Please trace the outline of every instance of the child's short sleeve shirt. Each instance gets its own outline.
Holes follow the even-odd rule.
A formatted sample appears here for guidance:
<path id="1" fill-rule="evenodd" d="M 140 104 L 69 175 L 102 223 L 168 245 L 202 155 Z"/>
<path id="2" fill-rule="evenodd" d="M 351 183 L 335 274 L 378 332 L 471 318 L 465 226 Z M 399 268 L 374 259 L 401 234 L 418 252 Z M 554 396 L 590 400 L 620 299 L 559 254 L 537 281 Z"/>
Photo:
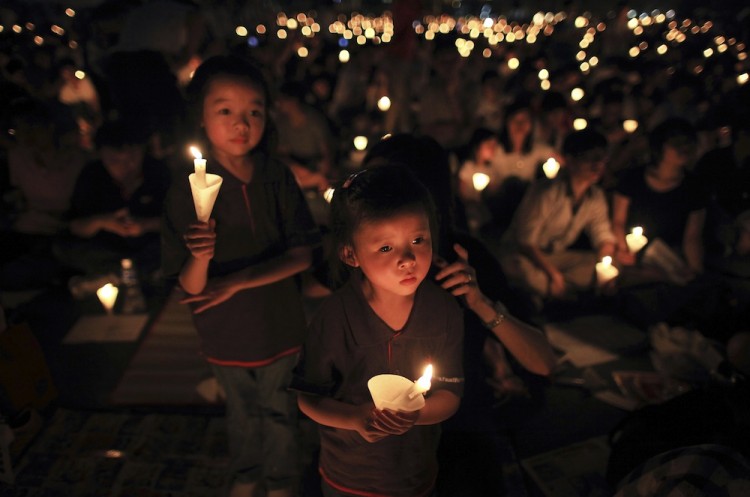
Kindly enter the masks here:
<path id="1" fill-rule="evenodd" d="M 298 391 L 329 397 L 342 402 L 358 405 L 372 400 L 366 382 L 374 375 L 385 373 L 398 374 L 414 380 L 421 376 L 426 365 L 432 363 L 434 370 L 431 390 L 446 389 L 461 397 L 463 390 L 462 346 L 463 342 L 463 314 L 453 297 L 430 281 L 423 282 L 416 293 L 414 307 L 405 327 L 397 332 L 388 327 L 372 310 L 362 294 L 359 283 L 361 279 L 355 274 L 351 280 L 325 302 L 313 320 L 293 379 L 292 388 Z M 369 495 L 412 496 L 424 495 L 433 487 L 437 472 L 436 450 L 439 437 L 439 425 L 429 426 L 416 426 L 403 435 L 388 437 L 375 443 L 367 443 L 357 432 L 320 426 L 321 444 L 320 466 L 324 477 L 336 487 L 364 492 Z"/>

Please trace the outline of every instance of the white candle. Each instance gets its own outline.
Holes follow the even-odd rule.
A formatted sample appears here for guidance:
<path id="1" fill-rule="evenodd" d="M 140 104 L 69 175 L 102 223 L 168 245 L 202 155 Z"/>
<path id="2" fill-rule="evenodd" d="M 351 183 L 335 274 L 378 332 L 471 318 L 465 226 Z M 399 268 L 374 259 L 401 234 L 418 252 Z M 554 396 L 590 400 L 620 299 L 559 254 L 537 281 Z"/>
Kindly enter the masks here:
<path id="1" fill-rule="evenodd" d="M 196 179 L 198 186 L 204 188 L 207 186 L 206 181 L 206 159 L 203 159 L 200 151 L 196 146 L 191 146 L 190 150 L 194 157 L 194 164 Z"/>
<path id="2" fill-rule="evenodd" d="M 649 239 L 643 235 L 643 227 L 634 227 L 631 233 L 626 235 L 626 242 L 630 252 L 635 254 L 639 251 L 645 246 Z"/>
<path id="3" fill-rule="evenodd" d="M 118 294 L 118 288 L 110 283 L 108 283 L 96 290 L 97 296 L 108 314 L 111 314 Z"/>
<path id="4" fill-rule="evenodd" d="M 601 261 L 596 264 L 597 281 L 599 285 L 603 285 L 619 275 L 619 271 L 616 267 L 612 265 L 612 257 L 608 256 L 604 256 Z"/>
<path id="5" fill-rule="evenodd" d="M 480 192 L 484 190 L 488 185 L 490 181 L 490 176 L 481 172 L 477 172 L 473 174 L 472 179 L 473 185 L 476 191 Z"/>
<path id="6" fill-rule="evenodd" d="M 409 394 L 410 400 L 420 394 L 423 394 L 428 391 L 431 387 L 431 381 L 433 368 L 431 364 L 425 367 L 423 375 L 419 379 L 415 381 L 412 390 Z"/>
<path id="7" fill-rule="evenodd" d="M 551 157 L 543 164 L 543 170 L 547 178 L 552 179 L 556 177 L 560 169 L 560 165 L 558 161 Z"/>

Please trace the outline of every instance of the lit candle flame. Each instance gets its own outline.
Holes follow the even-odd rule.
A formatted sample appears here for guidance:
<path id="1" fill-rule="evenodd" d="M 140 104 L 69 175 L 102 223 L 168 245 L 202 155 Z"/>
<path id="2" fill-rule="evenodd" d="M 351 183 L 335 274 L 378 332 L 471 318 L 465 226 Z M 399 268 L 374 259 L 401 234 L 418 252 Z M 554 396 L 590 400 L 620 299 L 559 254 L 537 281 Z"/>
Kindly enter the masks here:
<path id="1" fill-rule="evenodd" d="M 195 146 L 191 146 L 190 151 L 194 157 L 194 164 L 196 183 L 199 188 L 207 188 L 206 177 L 206 160 L 202 158 L 202 155 L 199 149 Z"/>
<path id="2" fill-rule="evenodd" d="M 200 151 L 197 147 L 193 146 L 190 146 L 190 151 L 196 160 L 200 160 L 202 159 L 202 155 Z"/>
<path id="3" fill-rule="evenodd" d="M 420 394 L 423 394 L 428 391 L 431 387 L 431 381 L 433 370 L 432 364 L 426 365 L 423 375 L 419 379 L 414 382 L 414 386 L 411 393 L 409 395 L 410 400 Z"/>

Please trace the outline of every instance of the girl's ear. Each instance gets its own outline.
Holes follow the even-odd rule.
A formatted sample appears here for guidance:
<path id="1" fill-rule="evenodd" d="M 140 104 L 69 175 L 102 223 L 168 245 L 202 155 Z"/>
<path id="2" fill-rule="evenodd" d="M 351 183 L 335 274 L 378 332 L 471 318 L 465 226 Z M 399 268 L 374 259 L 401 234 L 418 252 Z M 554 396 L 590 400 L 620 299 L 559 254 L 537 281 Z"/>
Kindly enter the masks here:
<path id="1" fill-rule="evenodd" d="M 339 251 L 339 258 L 346 264 L 353 267 L 358 267 L 359 265 L 355 254 L 352 245 L 344 245 Z"/>

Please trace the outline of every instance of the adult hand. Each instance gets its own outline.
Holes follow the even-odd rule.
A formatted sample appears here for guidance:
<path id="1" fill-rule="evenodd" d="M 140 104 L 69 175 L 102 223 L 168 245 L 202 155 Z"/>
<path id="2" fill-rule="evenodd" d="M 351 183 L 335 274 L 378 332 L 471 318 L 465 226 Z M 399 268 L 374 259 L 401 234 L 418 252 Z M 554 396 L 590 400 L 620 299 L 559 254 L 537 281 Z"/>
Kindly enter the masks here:
<path id="1" fill-rule="evenodd" d="M 449 291 L 455 296 L 464 295 L 468 305 L 471 305 L 481 299 L 481 293 L 476 283 L 476 271 L 468 262 L 468 253 L 465 248 L 458 244 L 454 244 L 454 249 L 458 256 L 457 260 L 450 264 L 444 259 L 438 255 L 434 256 L 433 261 L 440 270 L 436 275 L 435 278 L 441 285 L 445 289 Z"/>

